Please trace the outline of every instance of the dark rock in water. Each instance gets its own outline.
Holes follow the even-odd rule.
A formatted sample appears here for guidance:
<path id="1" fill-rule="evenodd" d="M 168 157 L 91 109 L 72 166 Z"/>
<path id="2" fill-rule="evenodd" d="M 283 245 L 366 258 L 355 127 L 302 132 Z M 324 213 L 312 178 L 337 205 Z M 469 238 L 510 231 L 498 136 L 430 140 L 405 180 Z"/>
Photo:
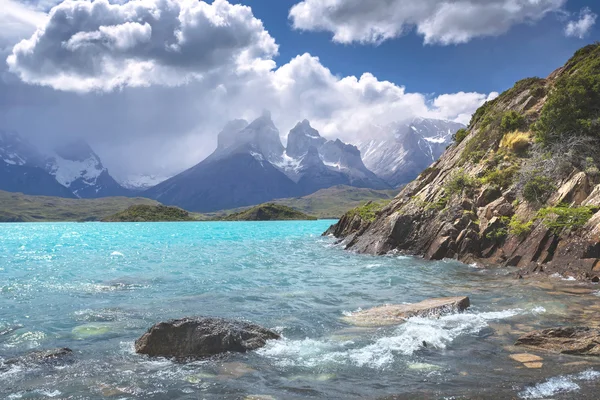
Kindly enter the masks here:
<path id="1" fill-rule="evenodd" d="M 565 354 L 589 356 L 600 356 L 600 329 L 596 328 L 582 327 L 563 327 L 542 330 L 531 332 L 520 337 L 515 344 L 517 346 L 524 346 Z"/>
<path id="2" fill-rule="evenodd" d="M 171 357 L 180 359 L 193 358 L 203 358 L 228 352 L 245 352 L 258 349 L 264 346 L 267 340 L 280 339 L 279 335 L 272 331 L 257 325 L 247 322 L 207 317 L 195 317 L 173 320 L 156 324 L 135 342 L 135 349 L 137 353 L 158 357 Z"/>
<path id="3" fill-rule="evenodd" d="M 37 365 L 44 364 L 52 364 L 63 363 L 72 361 L 73 351 L 68 348 L 57 348 L 55 349 L 36 351 L 29 353 L 21 357 L 13 358 L 9 359 L 4 362 L 4 365 L 9 365 L 22 364 L 26 365 L 37 364 Z"/>

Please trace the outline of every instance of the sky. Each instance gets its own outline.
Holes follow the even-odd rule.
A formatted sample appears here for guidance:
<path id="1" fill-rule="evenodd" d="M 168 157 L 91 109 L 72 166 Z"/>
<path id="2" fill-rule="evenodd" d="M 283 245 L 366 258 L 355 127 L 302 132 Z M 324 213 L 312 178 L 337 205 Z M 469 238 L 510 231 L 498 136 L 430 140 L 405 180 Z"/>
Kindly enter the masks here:
<path id="1" fill-rule="evenodd" d="M 50 148 L 76 138 L 84 138 L 96 151 L 112 174 L 120 179 L 142 174 L 170 176 L 196 164 L 215 149 L 217 135 L 227 121 L 237 118 L 253 119 L 269 109 L 283 139 L 296 123 L 306 118 L 326 137 L 356 142 L 382 133 L 388 124 L 418 117 L 447 119 L 466 123 L 476 108 L 525 77 L 545 76 L 562 65 L 579 48 L 600 39 L 600 29 L 596 23 L 600 6 L 596 0 L 223 0 L 206 1 L 184 0 L 0 0 L 0 130 L 14 130 L 42 147 Z"/>

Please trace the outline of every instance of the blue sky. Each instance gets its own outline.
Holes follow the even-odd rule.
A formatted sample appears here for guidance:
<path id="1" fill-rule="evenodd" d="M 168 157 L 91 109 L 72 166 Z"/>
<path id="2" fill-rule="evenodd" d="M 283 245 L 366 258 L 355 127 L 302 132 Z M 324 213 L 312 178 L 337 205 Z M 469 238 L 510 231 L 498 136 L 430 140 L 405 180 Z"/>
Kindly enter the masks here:
<path id="1" fill-rule="evenodd" d="M 564 31 L 565 23 L 586 7 L 596 13 L 600 12 L 600 4 L 594 0 L 569 0 L 564 8 L 574 15 L 551 14 L 538 22 L 513 26 L 507 33 L 494 37 L 476 38 L 465 44 L 444 46 L 423 44 L 423 39 L 413 32 L 399 38 L 387 41 L 379 45 L 339 44 L 331 42 L 331 32 L 305 32 L 294 30 L 288 16 L 289 10 L 298 1 L 294 0 L 246 0 L 239 2 L 252 7 L 255 15 L 261 19 L 280 45 L 280 63 L 286 62 L 297 54 L 307 52 L 319 57 L 323 64 L 340 76 L 359 75 L 366 71 L 371 72 L 380 79 L 395 82 L 406 86 L 408 90 L 425 93 L 450 93 L 460 91 L 488 92 L 505 90 L 524 77 L 537 76 L 544 77 L 560 66 L 579 48 L 600 39 L 600 28 L 595 24 L 583 39 L 576 37 L 567 37 Z"/>
<path id="2" fill-rule="evenodd" d="M 269 109 L 283 140 L 297 122 L 307 118 L 324 137 L 356 143 L 389 133 L 392 125 L 417 117 L 443 119 L 466 123 L 477 108 L 521 79 L 532 76 L 544 77 L 560 66 L 579 48 L 600 38 L 596 21 L 600 6 L 593 0 L 211 0 L 0 0 L 0 101 L 0 129 L 15 130 L 31 140 L 51 146 L 74 138 L 87 140 L 117 177 L 140 174 L 171 175 L 195 164 L 214 151 L 218 133 L 229 120 L 236 118 L 252 119 Z"/>

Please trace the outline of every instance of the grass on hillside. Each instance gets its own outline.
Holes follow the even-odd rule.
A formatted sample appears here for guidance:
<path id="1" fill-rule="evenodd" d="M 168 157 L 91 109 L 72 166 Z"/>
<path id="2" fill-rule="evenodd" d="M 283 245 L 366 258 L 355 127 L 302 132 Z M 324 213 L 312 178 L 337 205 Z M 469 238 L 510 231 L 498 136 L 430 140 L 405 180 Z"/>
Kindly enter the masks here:
<path id="1" fill-rule="evenodd" d="M 253 207 L 247 210 L 231 214 L 221 218 L 217 218 L 218 220 L 229 221 L 279 221 L 302 220 L 316 220 L 317 218 L 306 214 L 286 206 L 272 203 L 268 203 Z"/>
<path id="2" fill-rule="evenodd" d="M 102 222 L 169 222 L 192 221 L 196 221 L 196 219 L 191 216 L 190 213 L 180 208 L 161 205 L 133 205 L 125 210 L 103 219 Z"/>
<path id="3" fill-rule="evenodd" d="M 107 217 L 137 204 L 152 205 L 160 204 L 153 200 L 142 198 L 113 197 L 98 199 L 72 199 L 44 196 L 32 196 L 19 193 L 12 193 L 0 191 L 0 222 L 53 222 L 62 221 L 66 222 L 83 221 L 99 221 Z"/>

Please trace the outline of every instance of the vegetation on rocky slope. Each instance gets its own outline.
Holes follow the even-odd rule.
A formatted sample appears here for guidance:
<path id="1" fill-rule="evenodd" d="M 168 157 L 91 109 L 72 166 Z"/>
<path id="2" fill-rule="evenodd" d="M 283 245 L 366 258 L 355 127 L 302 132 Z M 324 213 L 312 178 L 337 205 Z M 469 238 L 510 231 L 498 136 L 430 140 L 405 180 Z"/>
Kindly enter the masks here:
<path id="1" fill-rule="evenodd" d="M 177 207 L 173 207 L 161 205 L 134 205 L 121 212 L 117 213 L 102 220 L 104 222 L 169 222 L 192 221 L 196 220 L 186 211 Z"/>
<path id="2" fill-rule="evenodd" d="M 522 273 L 557 272 L 581 279 L 592 279 L 600 273 L 600 118 L 600 43 L 580 49 L 568 63 L 545 79 L 533 78 L 524 79 L 495 99 L 484 104 L 473 116 L 468 129 L 455 133 L 455 142 L 440 159 L 403 190 L 389 205 L 378 212 L 375 218 L 370 215 L 366 218 L 356 212 L 348 213 L 328 232 L 347 239 L 348 247 L 361 252 L 377 253 L 398 250 L 432 259 L 451 257 L 466 261 L 517 266 L 522 268 Z"/>
<path id="3" fill-rule="evenodd" d="M 302 220 L 316 220 L 317 218 L 303 213 L 286 206 L 270 203 L 266 203 L 241 212 L 235 213 L 219 218 L 216 220 L 231 221 L 279 221 Z"/>

